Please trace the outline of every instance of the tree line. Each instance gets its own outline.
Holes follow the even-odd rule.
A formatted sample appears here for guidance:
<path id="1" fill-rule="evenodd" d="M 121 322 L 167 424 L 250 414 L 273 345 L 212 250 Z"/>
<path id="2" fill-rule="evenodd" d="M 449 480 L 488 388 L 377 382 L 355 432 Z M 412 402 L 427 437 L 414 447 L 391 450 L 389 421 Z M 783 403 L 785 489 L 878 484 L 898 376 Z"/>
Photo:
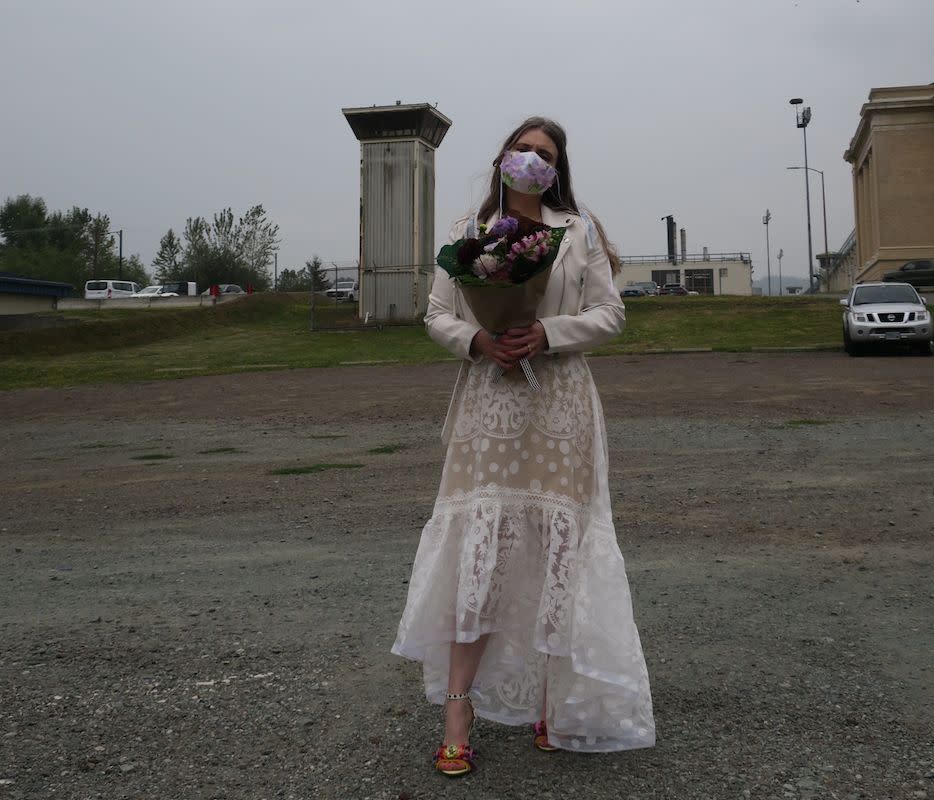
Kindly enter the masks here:
<path id="1" fill-rule="evenodd" d="M 199 216 L 187 219 L 181 238 L 170 228 L 161 238 L 158 252 L 152 263 L 157 281 L 193 281 L 202 287 L 224 283 L 251 285 L 258 290 L 268 289 L 272 285 L 269 270 L 279 246 L 278 225 L 268 220 L 263 205 L 254 206 L 237 219 L 229 207 L 214 215 L 211 221 Z"/>
<path id="2" fill-rule="evenodd" d="M 71 284 L 80 291 L 87 280 L 120 278 L 144 285 L 152 282 L 193 281 L 201 288 L 223 283 L 232 283 L 264 290 L 272 288 L 270 269 L 280 244 L 278 225 L 269 220 L 262 204 L 255 205 L 238 218 L 229 207 L 207 219 L 201 216 L 189 217 L 180 236 L 171 228 L 161 237 L 158 251 L 151 265 L 153 272 L 149 273 L 137 253 L 120 260 L 117 248 L 117 237 L 107 214 L 91 214 L 88 209 L 75 206 L 69 211 L 49 211 L 43 199 L 28 194 L 6 200 L 0 208 L 0 271 Z M 322 291 L 331 286 L 316 255 L 300 269 L 282 269 L 276 287 L 282 291 Z"/>
<path id="3" fill-rule="evenodd" d="M 145 285 L 150 278 L 138 254 L 131 255 L 120 263 L 116 232 L 112 230 L 109 216 L 105 214 L 91 214 L 88 209 L 75 206 L 67 211 L 49 211 L 43 198 L 26 195 L 6 199 L 0 209 L 0 271 L 12 273 L 43 280 L 63 282 L 82 289 L 87 279 L 119 277 Z"/>

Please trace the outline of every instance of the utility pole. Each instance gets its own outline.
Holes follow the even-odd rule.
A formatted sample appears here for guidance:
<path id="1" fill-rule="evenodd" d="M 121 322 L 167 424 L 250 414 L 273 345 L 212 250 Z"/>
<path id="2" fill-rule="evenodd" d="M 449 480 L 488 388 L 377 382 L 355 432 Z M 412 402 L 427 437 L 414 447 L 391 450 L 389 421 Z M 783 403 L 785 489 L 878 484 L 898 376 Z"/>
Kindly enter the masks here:
<path id="1" fill-rule="evenodd" d="M 783 249 L 780 249 L 777 255 L 778 263 L 778 271 L 779 291 L 779 295 L 782 296 L 783 294 L 781 271 L 781 263 L 783 256 Z"/>
<path id="2" fill-rule="evenodd" d="M 274 291 L 277 291 L 277 282 L 278 268 L 277 264 L 278 260 L 278 255 L 277 250 L 274 254 Z"/>
<path id="3" fill-rule="evenodd" d="M 772 294 L 771 284 L 770 261 L 769 229 L 769 224 L 771 219 L 771 215 L 769 209 L 767 209 L 765 214 L 762 219 L 766 233 L 767 259 L 768 293 L 770 297 Z"/>

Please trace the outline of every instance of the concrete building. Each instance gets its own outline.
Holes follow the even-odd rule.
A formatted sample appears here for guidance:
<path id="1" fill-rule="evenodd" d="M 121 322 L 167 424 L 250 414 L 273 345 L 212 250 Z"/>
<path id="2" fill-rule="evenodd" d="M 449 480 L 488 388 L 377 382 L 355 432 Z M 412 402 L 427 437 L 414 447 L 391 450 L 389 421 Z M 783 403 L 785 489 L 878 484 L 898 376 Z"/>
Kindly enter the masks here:
<path id="1" fill-rule="evenodd" d="M 730 295 L 752 295 L 752 266 L 750 253 L 725 253 L 709 254 L 706 250 L 700 254 L 680 254 L 673 264 L 670 256 L 662 255 L 621 257 L 621 270 L 614 280 L 620 290 L 625 286 L 636 282 L 654 281 L 661 286 L 667 283 L 681 284 L 690 291 L 696 291 L 701 294 Z"/>
<path id="2" fill-rule="evenodd" d="M 855 281 L 871 281 L 911 260 L 934 258 L 934 84 L 912 86 L 877 88 L 870 90 L 868 102 L 861 108 L 859 125 L 843 158 L 852 165 L 856 230 Z"/>

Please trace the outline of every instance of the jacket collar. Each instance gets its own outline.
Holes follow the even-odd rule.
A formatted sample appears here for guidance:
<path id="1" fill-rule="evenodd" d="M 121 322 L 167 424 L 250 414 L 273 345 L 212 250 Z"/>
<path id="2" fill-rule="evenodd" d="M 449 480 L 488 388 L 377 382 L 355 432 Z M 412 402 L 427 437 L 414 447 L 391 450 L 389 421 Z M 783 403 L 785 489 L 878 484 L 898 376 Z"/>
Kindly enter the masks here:
<path id="1" fill-rule="evenodd" d="M 580 217 L 572 212 L 560 211 L 556 211 L 544 205 L 542 207 L 542 222 L 550 227 L 568 227 L 580 221 Z"/>
<path id="2" fill-rule="evenodd" d="M 573 212 L 560 211 L 556 211 L 547 206 L 542 205 L 542 222 L 550 227 L 564 227 L 566 228 L 581 222 L 581 217 Z M 480 222 L 484 222 L 489 228 L 501 217 L 497 208 L 487 220 L 480 220 Z"/>

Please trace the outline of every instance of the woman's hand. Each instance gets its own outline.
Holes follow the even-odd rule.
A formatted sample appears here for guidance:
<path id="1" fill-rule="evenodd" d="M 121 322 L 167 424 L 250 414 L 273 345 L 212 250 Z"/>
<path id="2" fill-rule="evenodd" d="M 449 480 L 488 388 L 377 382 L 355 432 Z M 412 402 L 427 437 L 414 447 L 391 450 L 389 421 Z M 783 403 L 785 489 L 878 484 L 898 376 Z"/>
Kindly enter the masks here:
<path id="1" fill-rule="evenodd" d="M 540 322 L 536 321 L 531 326 L 523 328 L 512 328 L 507 330 L 497 343 L 503 346 L 515 362 L 524 357 L 530 359 L 544 352 L 548 347 L 547 337 L 544 328 Z"/>
<path id="2" fill-rule="evenodd" d="M 471 355 L 478 355 L 488 358 L 496 363 L 505 371 L 512 369 L 516 366 L 517 358 L 512 355 L 510 348 L 503 345 L 503 337 L 497 338 L 482 328 L 475 335 L 471 343 L 470 350 Z"/>

